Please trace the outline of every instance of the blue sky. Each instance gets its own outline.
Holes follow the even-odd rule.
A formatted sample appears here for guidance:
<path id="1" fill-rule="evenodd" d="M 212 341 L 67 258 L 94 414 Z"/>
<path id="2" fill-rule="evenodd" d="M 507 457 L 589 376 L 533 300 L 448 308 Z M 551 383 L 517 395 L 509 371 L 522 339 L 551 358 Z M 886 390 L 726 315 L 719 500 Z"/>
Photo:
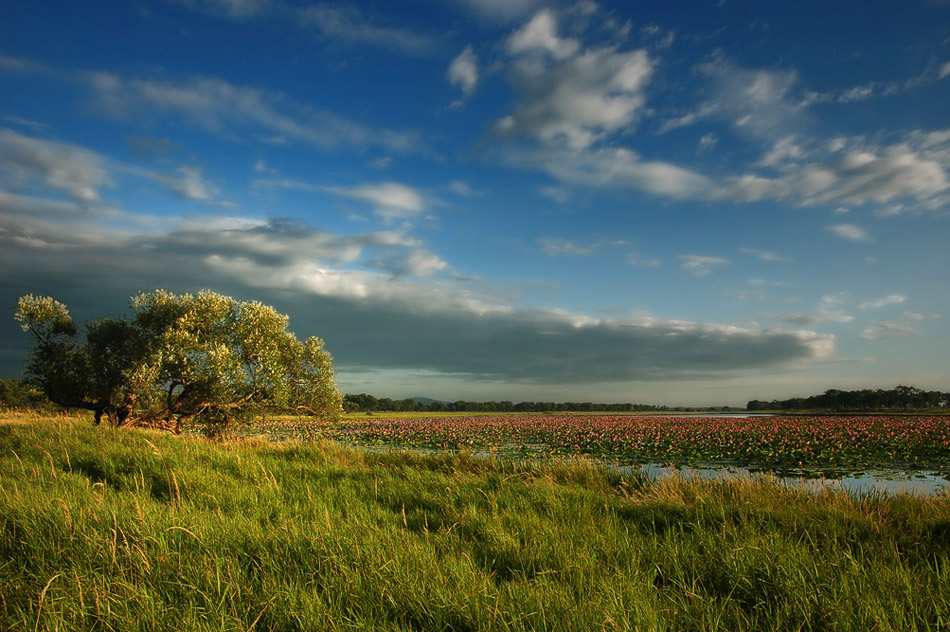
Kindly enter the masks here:
<path id="1" fill-rule="evenodd" d="M 60 2 L 6 1 L 0 10 L 0 310 L 10 315 L 18 295 L 47 293 L 66 303 L 78 320 L 127 310 L 130 295 L 159 287 L 184 293 L 208 289 L 273 305 L 290 316 L 294 332 L 322 336 L 334 357 L 342 390 L 392 397 L 723 404 L 810 394 L 830 388 L 894 387 L 948 388 L 950 294 L 947 285 L 950 190 L 950 5 L 946 1 L 622 3 L 469 0 L 313 3 L 284 0 L 204 0 Z M 28 342 L 9 317 L 0 322 L 0 370 L 16 376 Z"/>

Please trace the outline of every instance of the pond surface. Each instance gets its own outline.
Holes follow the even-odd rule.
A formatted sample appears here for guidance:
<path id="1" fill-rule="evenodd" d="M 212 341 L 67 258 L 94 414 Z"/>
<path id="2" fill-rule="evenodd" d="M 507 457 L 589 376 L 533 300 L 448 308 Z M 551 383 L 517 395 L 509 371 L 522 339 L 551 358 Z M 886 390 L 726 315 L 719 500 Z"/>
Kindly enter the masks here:
<path id="1" fill-rule="evenodd" d="M 742 477 L 751 478 L 767 476 L 784 485 L 801 487 L 816 492 L 826 488 L 837 489 L 854 495 L 871 494 L 895 495 L 900 494 L 935 495 L 950 493 L 950 474 L 924 471 L 888 470 L 873 470 L 849 472 L 823 473 L 804 471 L 794 475 L 779 475 L 737 467 L 707 467 L 673 466 L 652 463 L 648 464 L 616 466 L 619 471 L 643 473 L 651 480 L 660 480 L 665 477 L 682 476 L 689 479 L 720 480 Z"/>
<path id="2" fill-rule="evenodd" d="M 653 482 L 669 476 L 682 476 L 688 479 L 720 480 L 767 477 L 781 484 L 796 487 L 800 486 L 809 491 L 819 492 L 826 488 L 835 489 L 854 495 L 874 494 L 895 495 L 899 494 L 938 495 L 950 493 L 950 472 L 873 469 L 858 471 L 833 471 L 803 470 L 795 472 L 774 473 L 768 470 L 730 466 L 682 466 L 647 463 L 627 465 L 600 459 L 589 459 L 601 463 L 606 467 L 625 473 L 641 473 Z M 524 459 L 524 454 L 505 450 L 482 450 L 476 449 L 463 451 L 475 458 L 497 458 L 518 461 L 538 462 L 552 457 L 536 455 Z M 420 454 L 458 454 L 459 450 L 436 448 L 393 446 L 370 446 L 350 443 L 349 446 L 372 452 L 393 450 L 414 452 Z"/>

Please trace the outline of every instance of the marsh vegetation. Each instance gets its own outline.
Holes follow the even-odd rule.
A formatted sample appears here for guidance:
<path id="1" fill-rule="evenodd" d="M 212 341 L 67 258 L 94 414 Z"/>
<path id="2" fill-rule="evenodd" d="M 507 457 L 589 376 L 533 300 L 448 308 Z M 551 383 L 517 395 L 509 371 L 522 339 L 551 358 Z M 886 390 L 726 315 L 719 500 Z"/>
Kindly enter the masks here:
<path id="1" fill-rule="evenodd" d="M 655 483 L 577 459 L 524 462 L 472 457 L 465 452 L 424 456 L 411 452 L 358 450 L 325 440 L 274 443 L 258 439 L 213 442 L 152 431 L 91 427 L 86 418 L 10 415 L 0 429 L 0 629 L 72 630 L 940 630 L 950 624 L 950 498 L 813 492 L 782 486 L 765 478 L 702 482 L 673 477 Z"/>

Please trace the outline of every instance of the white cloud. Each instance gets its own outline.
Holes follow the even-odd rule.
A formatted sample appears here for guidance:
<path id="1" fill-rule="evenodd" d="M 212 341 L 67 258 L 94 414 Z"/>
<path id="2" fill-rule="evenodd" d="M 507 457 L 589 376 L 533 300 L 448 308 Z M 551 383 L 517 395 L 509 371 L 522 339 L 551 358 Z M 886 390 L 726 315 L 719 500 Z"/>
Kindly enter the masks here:
<path id="1" fill-rule="evenodd" d="M 870 241 L 870 236 L 865 229 L 854 224 L 845 223 L 833 225 L 827 227 L 828 231 L 837 236 L 850 241 L 863 242 Z"/>
<path id="2" fill-rule="evenodd" d="M 539 188 L 538 193 L 543 196 L 552 200 L 560 204 L 565 204 L 571 199 L 571 192 L 567 188 L 558 186 L 545 186 Z"/>
<path id="3" fill-rule="evenodd" d="M 277 170 L 270 166 L 262 159 L 258 159 L 253 166 L 253 171 L 256 173 L 262 173 L 270 175 L 275 175 L 277 172 Z"/>
<path id="4" fill-rule="evenodd" d="M 950 186 L 943 165 L 936 161 L 919 155 L 906 146 L 892 147 L 883 157 L 871 152 L 851 152 L 840 162 L 830 165 L 840 184 L 816 195 L 814 199 L 819 202 L 832 201 L 849 204 L 881 203 L 905 197 L 924 199 L 946 191 Z"/>
<path id="5" fill-rule="evenodd" d="M 450 190 L 457 195 L 469 197 L 479 194 L 472 188 L 472 186 L 463 180 L 453 180 L 448 185 Z"/>
<path id="6" fill-rule="evenodd" d="M 770 315 L 779 322 L 794 326 L 808 326 L 825 323 L 845 324 L 853 322 L 856 318 L 843 309 L 846 302 L 846 295 L 840 293 L 822 296 L 819 302 L 816 313 L 806 314 L 790 314 Z"/>
<path id="7" fill-rule="evenodd" d="M 218 196 L 219 190 L 202 177 L 202 169 L 197 167 L 180 166 L 174 175 L 164 175 L 159 177 L 173 192 L 184 199 L 209 202 Z"/>
<path id="8" fill-rule="evenodd" d="M 443 259 L 433 253 L 427 252 L 416 251 L 411 253 L 407 260 L 407 271 L 411 274 L 417 276 L 430 276 L 436 272 L 447 269 L 449 265 Z"/>
<path id="9" fill-rule="evenodd" d="M 769 151 L 756 163 L 761 166 L 768 166 L 773 167 L 785 163 L 790 160 L 800 159 L 804 154 L 804 150 L 796 141 L 796 136 L 789 136 L 779 140 L 774 143 Z"/>
<path id="10" fill-rule="evenodd" d="M 889 215 L 912 209 L 927 210 L 946 206 L 950 187 L 947 171 L 950 166 L 950 143 L 943 133 L 911 132 L 904 137 L 904 141 L 883 147 L 865 147 L 859 139 L 836 139 L 838 157 L 826 155 L 827 143 L 818 143 L 806 148 L 790 137 L 777 142 L 759 162 L 759 166 L 770 166 L 779 169 L 779 176 L 749 174 L 728 178 L 725 184 L 713 193 L 713 197 L 741 201 L 757 201 L 765 199 L 787 199 L 804 206 L 829 205 L 878 205 Z"/>
<path id="11" fill-rule="evenodd" d="M 0 71 L 17 73 L 38 74 L 45 74 L 50 72 L 51 68 L 44 64 L 29 59 L 0 54 Z"/>
<path id="12" fill-rule="evenodd" d="M 520 97 L 513 113 L 496 122 L 494 131 L 502 137 L 524 136 L 547 145 L 557 145 L 577 149 L 587 148 L 607 135 L 626 130 L 636 121 L 645 102 L 643 91 L 652 75 L 654 63 L 644 50 L 623 51 L 613 47 L 583 49 L 577 40 L 557 36 L 555 14 L 546 10 L 538 14 L 524 27 L 512 35 L 507 42 L 507 49 L 512 58 L 510 74 L 512 86 Z"/>
<path id="13" fill-rule="evenodd" d="M 642 160 L 640 156 L 626 148 L 605 148 L 580 150 L 563 149 L 546 149 L 526 153 L 513 150 L 508 153 L 509 159 L 516 164 L 543 169 L 563 182 L 588 186 L 640 190 L 655 194 L 679 198 L 691 198 L 702 197 L 711 187 L 710 181 L 702 175 L 667 162 Z"/>
<path id="14" fill-rule="evenodd" d="M 777 254 L 771 251 L 767 250 L 748 248 L 743 248 L 739 250 L 741 253 L 751 255 L 757 257 L 762 261 L 779 262 L 787 262 L 793 260 L 791 259 Z"/>
<path id="15" fill-rule="evenodd" d="M 547 54 L 557 60 L 562 60 L 572 57 L 578 52 L 580 45 L 577 40 L 570 38 L 562 38 L 558 36 L 556 18 L 550 10 L 543 10 L 536 15 L 523 27 L 511 35 L 507 42 L 507 49 L 511 55 L 516 56 L 523 54 Z"/>
<path id="16" fill-rule="evenodd" d="M 448 81 L 451 85 L 459 87 L 462 91 L 464 96 L 470 96 L 474 91 L 477 86 L 479 79 L 478 60 L 471 46 L 468 46 L 451 62 L 447 72 Z"/>
<path id="17" fill-rule="evenodd" d="M 706 78 L 709 98 L 702 102 L 691 112 L 667 119 L 661 126 L 661 132 L 667 132 L 709 118 L 716 118 L 732 126 L 733 130 L 740 135 L 756 139 L 775 140 L 788 136 L 800 128 L 804 110 L 800 100 L 797 96 L 799 79 L 796 70 L 783 71 L 745 68 L 718 55 L 697 67 L 697 73 Z"/>
<path id="18" fill-rule="evenodd" d="M 802 102 L 798 99 L 798 73 L 744 69 L 719 58 L 700 67 L 711 80 L 713 96 L 694 111 L 662 125 L 662 132 L 712 116 L 724 120 L 752 142 L 767 144 L 759 160 L 751 165 L 755 171 L 717 178 L 719 186 L 703 174 L 669 162 L 645 160 L 629 147 L 619 146 L 618 135 L 628 132 L 646 106 L 643 91 L 653 70 L 653 63 L 643 51 L 620 53 L 616 48 L 583 50 L 560 62 L 524 56 L 513 60 L 512 81 L 520 98 L 513 113 L 496 122 L 493 130 L 503 138 L 526 137 L 540 144 L 534 153 L 521 148 L 508 151 L 516 164 L 544 169 L 562 181 L 590 186 L 633 189 L 681 198 L 751 202 L 782 199 L 801 206 L 876 205 L 882 214 L 946 208 L 950 203 L 950 130 L 911 131 L 886 145 L 870 145 L 865 138 L 811 139 L 800 134 L 807 121 Z M 612 91 L 607 87 L 616 68 L 634 69 L 628 91 Z M 582 61 L 611 57 L 616 65 L 600 65 L 601 71 L 581 70 Z M 717 137 L 705 134 L 699 149 L 711 147 Z"/>
<path id="19" fill-rule="evenodd" d="M 251 186 L 255 188 L 276 189 L 294 190 L 315 193 L 328 191 L 327 187 L 314 184 L 309 182 L 284 178 L 272 178 L 268 179 L 260 178 L 252 181 Z"/>
<path id="20" fill-rule="evenodd" d="M 624 51 L 620 45 L 587 49 L 577 40 L 560 37 L 554 12 L 543 11 L 505 42 L 510 55 L 510 78 L 519 100 L 510 114 L 497 121 L 492 130 L 503 139 L 525 138 L 537 145 L 509 147 L 504 154 L 512 164 L 543 169 L 563 182 L 595 187 L 624 188 L 678 198 L 741 202 L 784 200 L 799 206 L 840 205 L 887 205 L 879 211 L 892 213 L 943 208 L 950 204 L 950 134 L 911 132 L 888 145 L 874 146 L 862 138 L 811 139 L 801 134 L 808 121 L 797 71 L 747 69 L 718 56 L 698 67 L 698 72 L 707 78 L 710 96 L 693 111 L 663 123 L 661 132 L 709 118 L 725 121 L 750 142 L 767 144 L 759 160 L 752 164 L 754 171 L 712 179 L 692 169 L 665 161 L 645 159 L 622 142 L 622 135 L 629 133 L 647 107 L 645 91 L 656 64 L 643 50 Z M 717 136 L 707 132 L 700 140 L 700 151 L 717 143 Z"/>
<path id="21" fill-rule="evenodd" d="M 718 137 L 713 133 L 707 133 L 702 136 L 699 141 L 697 150 L 700 152 L 704 152 L 713 148 L 718 144 Z"/>
<path id="22" fill-rule="evenodd" d="M 901 304 L 906 301 L 906 296 L 899 294 L 890 294 L 880 298 L 862 303 L 859 307 L 861 309 L 879 309 L 887 306 Z"/>
<path id="23" fill-rule="evenodd" d="M 644 257 L 635 252 L 629 252 L 625 258 L 628 263 L 634 266 L 652 268 L 659 267 L 663 264 L 658 259 L 650 257 Z"/>
<path id="24" fill-rule="evenodd" d="M 327 189 L 338 194 L 363 200 L 373 205 L 377 214 L 386 219 L 406 218 L 417 216 L 425 210 L 425 199 L 418 191 L 405 185 L 393 182 L 387 182 L 379 184 L 369 184 L 348 188 L 335 187 Z"/>
<path id="25" fill-rule="evenodd" d="M 609 245 L 622 245 L 620 244 L 607 244 L 602 242 L 583 244 L 564 239 L 556 238 L 539 238 L 538 240 L 542 247 L 543 252 L 547 255 L 553 257 L 559 257 L 563 256 L 574 257 L 584 257 L 591 256 Z"/>
<path id="26" fill-rule="evenodd" d="M 685 255 L 678 257 L 681 261 L 681 267 L 686 270 L 697 276 L 706 276 L 712 273 L 715 267 L 728 264 L 729 260 L 721 257 L 701 255 Z"/>
<path id="27" fill-rule="evenodd" d="M 375 184 L 364 184 L 352 187 L 328 186 L 304 181 L 285 179 L 260 179 L 252 181 L 252 186 L 259 188 L 294 190 L 310 193 L 327 193 L 361 200 L 370 204 L 378 216 L 386 220 L 407 219 L 418 216 L 426 210 L 427 201 L 425 196 L 413 187 L 394 182 L 386 182 Z M 457 182 L 449 186 L 460 195 L 465 191 L 461 186 L 465 183 Z M 467 193 L 471 195 L 471 190 L 467 188 Z"/>
<path id="28" fill-rule="evenodd" d="M 920 331 L 906 324 L 897 322 L 873 322 L 864 328 L 861 334 L 861 338 L 867 341 L 877 341 L 892 338 L 901 338 L 919 334 Z"/>
<path id="29" fill-rule="evenodd" d="M 832 103 L 845 104 L 864 101 L 874 98 L 888 97 L 928 86 L 950 75 L 950 61 L 935 69 L 929 68 L 919 74 L 910 77 L 902 81 L 871 81 L 861 85 L 819 93 L 808 91 L 803 101 L 803 105 L 809 106 L 815 103 Z"/>
<path id="30" fill-rule="evenodd" d="M 67 195 L 77 202 L 83 204 L 99 203 L 101 199 L 100 188 L 113 185 L 107 173 L 105 159 L 97 153 L 76 145 L 54 141 L 43 140 L 25 136 L 7 129 L 0 129 L 0 170 L 6 177 L 8 184 L 18 188 L 35 188 L 38 180 L 44 186 Z"/>
<path id="31" fill-rule="evenodd" d="M 414 250 L 401 257 L 390 253 L 385 257 L 374 259 L 369 262 L 372 266 L 386 271 L 396 276 L 432 277 L 437 272 L 449 269 L 448 263 L 436 254 L 422 250 Z"/>
<path id="32" fill-rule="evenodd" d="M 503 137 L 526 136 L 549 145 L 563 145 L 576 149 L 586 148 L 609 134 L 627 129 L 634 123 L 645 101 L 642 91 L 652 71 L 652 62 L 644 51 L 616 52 L 604 50 L 586 52 L 549 68 L 531 61 L 516 63 L 514 85 L 521 94 L 521 100 L 513 113 L 499 120 L 494 130 Z"/>

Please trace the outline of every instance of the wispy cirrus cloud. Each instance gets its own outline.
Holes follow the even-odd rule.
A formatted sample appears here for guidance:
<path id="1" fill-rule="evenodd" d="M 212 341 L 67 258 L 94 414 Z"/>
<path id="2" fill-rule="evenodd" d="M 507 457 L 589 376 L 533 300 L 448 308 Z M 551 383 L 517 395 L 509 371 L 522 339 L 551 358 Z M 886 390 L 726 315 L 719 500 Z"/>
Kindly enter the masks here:
<path id="1" fill-rule="evenodd" d="M 911 131 L 889 144 L 870 145 L 864 137 L 827 139 L 816 138 L 806 135 L 814 116 L 809 109 L 816 102 L 835 101 L 841 103 L 868 98 L 881 90 L 890 91 L 877 85 L 848 89 L 833 97 L 821 98 L 804 87 L 800 74 L 794 69 L 782 70 L 746 68 L 718 55 L 697 67 L 697 74 L 705 79 L 707 98 L 688 112 L 667 118 L 658 130 L 662 133 L 712 120 L 728 124 L 738 137 L 765 148 L 761 157 L 746 173 L 726 177 L 723 185 L 700 192 L 703 197 L 745 202 L 779 198 L 803 206 L 843 204 L 854 205 L 892 205 L 903 202 L 911 208 L 927 208 L 946 205 L 950 186 L 950 154 L 946 140 L 940 132 Z M 902 91 L 934 79 L 935 73 L 929 72 L 900 85 Z"/>
<path id="2" fill-rule="evenodd" d="M 846 309 L 848 301 L 846 295 L 841 293 L 823 295 L 819 301 L 816 310 L 812 313 L 802 313 L 768 314 L 766 317 L 789 326 L 812 326 L 825 323 L 840 324 L 847 324 L 855 321 L 855 317 Z"/>
<path id="3" fill-rule="evenodd" d="M 683 255 L 679 257 L 683 269 L 697 276 L 707 276 L 711 274 L 716 267 L 726 265 L 731 262 L 727 259 L 722 257 L 716 256 L 689 254 L 691 255 Z"/>
<path id="4" fill-rule="evenodd" d="M 898 294 L 890 294 L 879 298 L 865 302 L 858 306 L 859 308 L 864 310 L 871 309 L 880 309 L 892 305 L 896 305 L 903 304 L 907 299 L 906 295 Z"/>
<path id="5" fill-rule="evenodd" d="M 603 251 L 609 248 L 613 248 L 625 246 L 627 242 L 619 241 L 596 241 L 584 243 L 560 238 L 547 237 L 538 239 L 544 253 L 551 257 L 588 257 Z"/>
<path id="6" fill-rule="evenodd" d="M 243 20 L 269 12 L 274 10 L 278 3 L 273 0 L 171 0 L 176 4 L 182 5 L 194 10 L 238 20 Z"/>
<path id="7" fill-rule="evenodd" d="M 172 174 L 158 174 L 157 179 L 163 183 L 175 194 L 184 199 L 205 202 L 209 202 L 215 199 L 219 193 L 219 189 L 202 176 L 202 168 L 191 166 L 181 166 Z"/>
<path id="8" fill-rule="evenodd" d="M 861 332 L 861 339 L 868 341 L 876 341 L 894 338 L 901 338 L 920 334 L 920 330 L 905 323 L 889 321 L 877 321 L 868 324 Z"/>
<path id="9" fill-rule="evenodd" d="M 495 23 L 507 23 L 525 17 L 547 4 L 549 0 L 453 0 L 454 3 L 462 7 L 466 7 L 484 20 Z"/>
<path id="10" fill-rule="evenodd" d="M 92 90 L 93 106 L 103 112 L 116 117 L 174 117 L 183 122 L 224 137 L 246 137 L 270 139 L 272 143 L 298 143 L 325 150 L 379 147 L 390 151 L 409 152 L 417 151 L 424 145 L 416 132 L 374 128 L 324 110 L 317 110 L 278 91 L 236 85 L 216 77 L 196 77 L 180 80 L 163 80 L 132 78 L 104 72 L 78 73 Z"/>
<path id="11" fill-rule="evenodd" d="M 522 149 L 511 148 L 507 153 L 506 160 L 514 165 L 539 169 L 568 184 L 599 188 L 643 191 L 655 195 L 677 199 L 694 199 L 706 197 L 712 186 L 711 181 L 701 174 L 669 162 L 658 160 L 647 160 L 628 148 L 596 147 L 583 150 L 573 150 L 568 148 Z"/>
<path id="12" fill-rule="evenodd" d="M 426 210 L 425 197 L 415 188 L 395 182 L 385 182 L 377 184 L 365 184 L 352 187 L 328 187 L 327 190 L 339 195 L 358 199 L 367 202 L 373 206 L 375 212 L 381 217 L 388 220 L 399 219 L 406 219 L 418 216 Z"/>
<path id="13" fill-rule="evenodd" d="M 807 116 L 800 95 L 801 91 L 799 73 L 794 70 L 759 69 L 743 67 L 718 53 L 709 60 L 697 66 L 696 72 L 705 82 L 707 97 L 689 112 L 669 118 L 661 125 L 660 132 L 664 133 L 709 119 L 719 120 L 727 124 L 739 135 L 756 139 L 774 139 L 784 137 L 801 129 L 803 117 Z"/>
<path id="14" fill-rule="evenodd" d="M 292 14 L 292 19 L 301 26 L 314 28 L 320 35 L 331 40 L 344 42 L 357 45 L 369 45 L 382 47 L 410 55 L 428 55 L 441 46 L 439 40 L 431 35 L 420 33 L 409 29 L 375 23 L 352 4 L 319 3 L 302 7 L 284 8 Z"/>
<path id="15" fill-rule="evenodd" d="M 772 251 L 752 248 L 743 248 L 739 250 L 743 254 L 754 256 L 763 261 L 772 262 L 788 262 L 792 261 L 792 258 L 780 255 Z"/>
<path id="16" fill-rule="evenodd" d="M 201 167 L 184 165 L 170 173 L 123 163 L 78 145 L 28 136 L 0 128 L 0 181 L 15 190 L 23 190 L 46 195 L 50 192 L 63 193 L 83 207 L 103 205 L 102 189 L 115 187 L 115 174 L 125 174 L 159 183 L 181 199 L 212 203 L 217 197 L 220 191 L 203 176 Z"/>
<path id="17" fill-rule="evenodd" d="M 94 204 L 101 201 L 101 189 L 113 184 L 108 174 L 106 161 L 100 154 L 73 144 L 27 136 L 8 129 L 0 129 L 0 172 L 9 186 L 31 190 L 41 187 L 65 194 L 77 202 L 84 204 Z"/>
<path id="18" fill-rule="evenodd" d="M 261 178 L 253 181 L 252 186 L 256 188 L 289 190 L 320 194 L 329 193 L 338 196 L 359 200 L 369 204 L 377 216 L 387 221 L 413 219 L 426 212 L 428 205 L 427 195 L 413 187 L 397 182 L 368 183 L 351 186 L 329 185 L 284 178 Z"/>
<path id="19" fill-rule="evenodd" d="M 231 20 L 246 21 L 253 19 L 262 20 L 274 20 L 302 30 L 307 30 L 324 40 L 351 45 L 365 45 L 384 48 L 408 55 L 427 55 L 440 47 L 439 39 L 431 35 L 389 24 L 382 24 L 365 14 L 354 3 L 317 3 L 301 5 L 277 0 L 170 0 L 193 10 Z"/>
<path id="20" fill-rule="evenodd" d="M 869 233 L 863 228 L 857 225 L 849 223 L 841 223 L 828 226 L 826 230 L 836 236 L 849 241 L 860 242 L 872 241 Z"/>

